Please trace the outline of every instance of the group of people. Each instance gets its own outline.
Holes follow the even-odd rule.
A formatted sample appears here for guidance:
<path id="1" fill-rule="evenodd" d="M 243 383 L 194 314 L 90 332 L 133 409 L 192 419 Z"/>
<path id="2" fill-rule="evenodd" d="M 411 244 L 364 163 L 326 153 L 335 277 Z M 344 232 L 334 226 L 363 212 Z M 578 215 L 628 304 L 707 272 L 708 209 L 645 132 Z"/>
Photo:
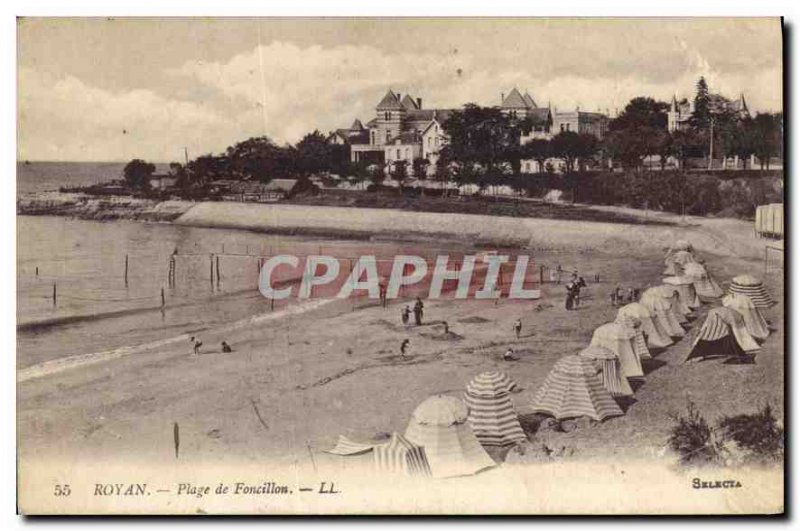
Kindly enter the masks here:
<path id="1" fill-rule="evenodd" d="M 417 296 L 413 309 L 414 319 L 417 326 L 421 325 L 424 313 L 424 305 L 421 299 Z M 401 318 L 403 325 L 407 326 L 409 324 L 410 316 L 412 309 L 406 304 L 401 310 Z"/>
<path id="2" fill-rule="evenodd" d="M 587 287 L 587 285 L 583 277 L 578 277 L 577 272 L 573 272 L 571 279 L 565 286 L 567 292 L 565 306 L 566 310 L 572 310 L 577 309 L 580 301 L 580 294 L 581 288 Z"/>
<path id="3" fill-rule="evenodd" d="M 630 287 L 625 291 L 621 286 L 617 285 L 610 295 L 611 305 L 614 306 L 620 306 L 638 301 L 641 289 Z"/>
<path id="4" fill-rule="evenodd" d="M 204 343 L 198 338 L 193 336 L 189 338 L 193 346 L 193 355 L 200 355 L 200 349 Z M 232 353 L 233 351 L 232 347 L 224 340 L 221 343 L 221 349 L 222 353 Z"/>

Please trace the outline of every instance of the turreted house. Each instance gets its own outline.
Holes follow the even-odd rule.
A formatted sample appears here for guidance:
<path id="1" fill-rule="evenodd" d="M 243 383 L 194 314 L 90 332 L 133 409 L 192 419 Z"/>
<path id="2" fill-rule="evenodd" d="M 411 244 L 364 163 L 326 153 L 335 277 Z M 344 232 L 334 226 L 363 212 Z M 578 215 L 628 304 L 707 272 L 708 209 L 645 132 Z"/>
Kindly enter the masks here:
<path id="1" fill-rule="evenodd" d="M 695 110 L 695 103 L 693 99 L 692 100 L 685 98 L 678 100 L 676 96 L 673 96 L 667 115 L 667 123 L 668 131 L 684 130 L 688 128 L 691 117 Z M 709 94 L 709 111 L 712 116 L 723 113 L 731 113 L 739 119 L 744 119 L 750 117 L 749 110 L 743 94 L 742 92 L 737 100 L 730 100 L 718 94 Z"/>

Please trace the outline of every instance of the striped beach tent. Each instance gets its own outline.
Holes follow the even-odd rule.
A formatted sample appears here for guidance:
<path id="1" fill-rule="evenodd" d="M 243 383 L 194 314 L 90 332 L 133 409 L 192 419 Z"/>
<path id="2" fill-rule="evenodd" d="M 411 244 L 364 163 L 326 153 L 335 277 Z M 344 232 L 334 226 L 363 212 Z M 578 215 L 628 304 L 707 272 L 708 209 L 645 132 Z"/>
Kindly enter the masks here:
<path id="1" fill-rule="evenodd" d="M 760 348 L 745 329 L 743 319 L 739 313 L 727 307 L 717 307 L 711 309 L 708 313 L 705 321 L 693 343 L 692 348 L 687 360 L 695 358 L 705 358 L 715 356 L 745 357 L 748 351 L 754 351 Z"/>
<path id="2" fill-rule="evenodd" d="M 509 391 L 513 386 L 511 379 L 504 373 L 497 371 L 482 372 L 472 379 L 467 386 L 464 399 L 469 411 L 468 420 L 473 432 L 480 443 L 485 446 L 504 446 L 516 444 L 527 440 L 520 424 L 510 396 Z"/>
<path id="3" fill-rule="evenodd" d="M 694 282 L 692 278 L 685 275 L 665 277 L 662 283 L 675 287 L 682 305 L 691 311 L 692 310 L 700 307 L 701 303 L 698 297 L 693 284 Z"/>
<path id="4" fill-rule="evenodd" d="M 610 350 L 603 347 L 590 345 L 584 349 L 579 354 L 580 356 L 591 360 L 596 364 L 604 387 L 613 397 L 632 397 L 634 393 L 628 381 L 628 379 L 622 376 L 619 361 L 614 353 Z"/>
<path id="5" fill-rule="evenodd" d="M 468 408 L 460 399 L 445 395 L 435 395 L 422 402 L 413 412 L 405 433 L 406 439 L 424 448 L 433 477 L 449 477 L 473 474 L 496 465 L 483 448 L 468 424 Z"/>
<path id="6" fill-rule="evenodd" d="M 534 412 L 543 413 L 561 420 L 586 416 L 594 420 L 602 421 L 610 417 L 623 415 L 623 412 L 603 385 L 597 374 L 593 361 L 587 358 L 576 355 L 569 355 L 560 359 L 550 372 L 533 400 L 532 408 Z"/>
<path id="7" fill-rule="evenodd" d="M 385 444 L 376 445 L 373 451 L 375 468 L 379 473 L 398 474 L 412 476 L 431 476 L 431 471 L 424 448 L 413 443 L 401 435 L 395 432 Z"/>
<path id="8" fill-rule="evenodd" d="M 334 466 L 341 469 L 364 474 L 371 473 L 374 468 L 374 458 L 373 454 L 375 445 L 374 443 L 363 443 L 351 440 L 345 436 L 340 435 L 334 448 L 327 450 L 323 450 L 323 454 L 328 454 L 337 457 L 327 458 L 333 460 Z"/>
<path id="9" fill-rule="evenodd" d="M 725 293 L 716 282 L 709 274 L 704 265 L 697 263 L 691 263 L 684 266 L 684 275 L 692 278 L 694 287 L 698 296 L 708 298 L 719 298 Z"/>
<path id="10" fill-rule="evenodd" d="M 639 357 L 636 353 L 633 346 L 633 340 L 634 334 L 632 330 L 626 326 L 618 323 L 607 323 L 599 327 L 595 330 L 591 341 L 591 345 L 604 347 L 614 352 L 620 362 L 622 374 L 627 378 L 643 378 L 644 375 Z"/>
<path id="11" fill-rule="evenodd" d="M 618 316 L 624 314 L 637 319 L 641 322 L 641 328 L 646 336 L 648 346 L 652 348 L 663 348 L 673 344 L 669 334 L 653 317 L 651 313 L 645 306 L 638 302 L 634 302 L 621 307 L 618 311 Z"/>
<path id="12" fill-rule="evenodd" d="M 751 275 L 745 274 L 734 277 L 729 288 L 729 292 L 743 295 L 749 297 L 757 308 L 768 308 L 775 304 L 775 302 L 767 291 L 762 281 Z"/>
<path id="13" fill-rule="evenodd" d="M 684 337 L 685 331 L 678 321 L 675 312 L 672 307 L 672 301 L 665 298 L 657 291 L 652 291 L 648 288 L 642 295 L 639 302 L 651 313 L 654 321 L 672 337 Z"/>
<path id="14" fill-rule="evenodd" d="M 770 334 L 766 321 L 758 308 L 757 308 L 749 297 L 735 293 L 731 293 L 722 299 L 723 306 L 730 308 L 741 314 L 747 331 L 756 339 L 766 339 Z"/>
<path id="15" fill-rule="evenodd" d="M 634 334 L 631 341 L 635 352 L 640 360 L 645 359 L 652 359 L 652 357 L 647 346 L 646 338 L 641 328 L 641 321 L 638 319 L 625 314 L 621 314 L 618 312 L 615 322 L 626 326 L 632 330 Z"/>

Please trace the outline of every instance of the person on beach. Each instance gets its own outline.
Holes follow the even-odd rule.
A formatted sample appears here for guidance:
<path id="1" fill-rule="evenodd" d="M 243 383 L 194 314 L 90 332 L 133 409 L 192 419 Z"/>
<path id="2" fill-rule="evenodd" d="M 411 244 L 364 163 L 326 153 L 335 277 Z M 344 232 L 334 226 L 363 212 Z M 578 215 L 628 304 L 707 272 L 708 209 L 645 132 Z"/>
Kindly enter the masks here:
<path id="1" fill-rule="evenodd" d="M 231 353 L 233 352 L 231 347 L 230 346 L 226 341 L 222 341 L 221 345 L 222 347 L 222 352 L 225 353 Z"/>
<path id="2" fill-rule="evenodd" d="M 633 301 L 638 301 L 640 296 L 640 289 L 638 288 L 634 288 L 633 291 Z"/>
<path id="3" fill-rule="evenodd" d="M 199 340 L 199 338 L 195 338 L 193 335 L 190 339 L 190 340 L 193 344 L 193 354 L 195 355 L 199 355 L 200 351 L 200 347 L 202 346 L 202 341 Z"/>
<path id="4" fill-rule="evenodd" d="M 449 335 L 449 326 L 447 322 L 448 321 L 442 321 L 442 322 L 444 329 L 444 335 Z"/>
<path id="5" fill-rule="evenodd" d="M 631 303 L 635 301 L 634 297 L 634 293 L 635 291 L 633 287 L 629 287 L 631 288 L 628 288 L 627 301 L 629 303 Z"/>
<path id="6" fill-rule="evenodd" d="M 556 272 L 557 276 L 557 284 L 560 284 L 561 278 L 561 276 L 563 272 L 563 270 L 560 264 L 557 264 Z"/>
<path id="7" fill-rule="evenodd" d="M 519 359 L 515 354 L 513 350 L 513 348 L 509 347 L 507 351 L 503 354 L 503 360 L 508 361 L 516 361 Z"/>
<path id="8" fill-rule="evenodd" d="M 410 340 L 408 339 L 404 339 L 401 344 L 400 349 L 401 357 L 405 357 L 407 351 L 410 344 Z"/>
<path id="9" fill-rule="evenodd" d="M 408 305 L 406 305 L 401 311 L 401 317 L 403 325 L 407 326 L 409 324 L 409 320 L 411 311 Z"/>
<path id="10" fill-rule="evenodd" d="M 516 339 L 519 339 L 521 334 L 522 326 L 521 319 L 518 318 L 515 322 L 513 328 L 515 333 Z"/>
<path id="11" fill-rule="evenodd" d="M 381 281 L 379 284 L 379 295 L 381 306 L 386 309 L 387 303 L 387 285 L 385 281 Z"/>
<path id="12" fill-rule="evenodd" d="M 575 283 L 571 281 L 565 286 L 567 292 L 565 304 L 565 308 L 569 311 L 573 310 L 574 301 L 575 293 Z"/>
<path id="13" fill-rule="evenodd" d="M 417 326 L 421 325 L 423 317 L 424 309 L 424 305 L 420 298 L 417 296 L 413 311 L 414 312 L 415 322 Z"/>

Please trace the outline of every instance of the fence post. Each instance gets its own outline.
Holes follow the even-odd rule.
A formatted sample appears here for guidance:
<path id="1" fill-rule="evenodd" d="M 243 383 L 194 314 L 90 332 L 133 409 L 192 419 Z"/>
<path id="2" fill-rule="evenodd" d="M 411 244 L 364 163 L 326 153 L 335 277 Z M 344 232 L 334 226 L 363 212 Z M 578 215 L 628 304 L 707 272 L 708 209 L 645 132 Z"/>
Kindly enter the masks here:
<path id="1" fill-rule="evenodd" d="M 220 283 L 220 264 L 219 257 L 217 254 L 216 259 L 216 281 L 218 287 Z"/>
<path id="2" fill-rule="evenodd" d="M 163 286 L 161 289 L 161 307 L 164 308 L 165 306 L 165 292 Z"/>
<path id="3" fill-rule="evenodd" d="M 125 263 L 124 280 L 126 287 L 128 284 L 128 277 L 129 263 L 128 254 L 126 254 L 125 257 Z"/>
<path id="4" fill-rule="evenodd" d="M 55 307 L 57 303 L 57 289 L 55 281 L 53 284 L 53 291 L 52 295 L 53 305 Z"/>

